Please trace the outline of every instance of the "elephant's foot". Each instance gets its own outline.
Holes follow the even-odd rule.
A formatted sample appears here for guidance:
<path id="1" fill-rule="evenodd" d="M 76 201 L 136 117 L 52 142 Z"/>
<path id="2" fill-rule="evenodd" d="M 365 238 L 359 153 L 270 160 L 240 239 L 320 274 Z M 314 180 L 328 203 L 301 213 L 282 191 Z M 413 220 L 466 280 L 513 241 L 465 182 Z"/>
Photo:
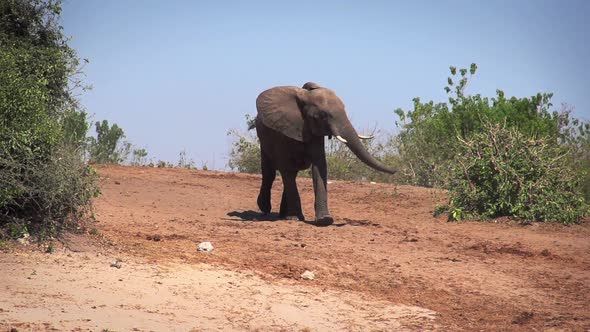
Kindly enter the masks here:
<path id="1" fill-rule="evenodd" d="M 270 199 L 267 198 L 262 196 L 259 196 L 257 200 L 257 203 L 260 210 L 265 214 L 269 214 L 271 211 L 271 204 Z"/>
<path id="2" fill-rule="evenodd" d="M 327 216 L 317 217 L 315 221 L 315 225 L 320 226 L 328 226 L 332 224 L 333 224 L 334 220 L 330 215 L 325 215 Z"/>

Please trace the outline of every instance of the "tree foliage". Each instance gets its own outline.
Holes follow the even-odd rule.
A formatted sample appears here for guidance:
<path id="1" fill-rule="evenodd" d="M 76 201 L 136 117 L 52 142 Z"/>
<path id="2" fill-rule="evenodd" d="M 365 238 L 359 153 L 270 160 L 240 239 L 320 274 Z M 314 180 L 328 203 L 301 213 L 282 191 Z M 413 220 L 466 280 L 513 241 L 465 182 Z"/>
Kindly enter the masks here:
<path id="1" fill-rule="evenodd" d="M 527 220 L 578 221 L 585 213 L 586 209 L 582 193 L 584 183 L 588 184 L 587 169 L 587 142 L 590 134 L 588 125 L 574 118 L 569 110 L 551 111 L 551 94 L 540 93 L 528 98 L 507 97 L 503 91 L 497 89 L 495 98 L 488 98 L 464 93 L 468 82 L 476 72 L 477 66 L 473 63 L 469 69 L 450 68 L 451 75 L 447 81 L 448 103 L 421 102 L 419 98 L 414 98 L 414 108 L 406 112 L 398 108 L 395 112 L 401 121 L 397 123 L 401 131 L 395 141 L 399 153 L 404 182 L 429 187 L 443 187 L 449 189 L 451 194 L 451 217 L 457 219 L 476 216 L 483 217 L 512 216 Z M 585 165 L 585 170 L 578 167 Z"/>
<path id="2" fill-rule="evenodd" d="M 131 151 L 131 144 L 123 139 L 125 138 L 124 130 L 115 123 L 110 126 L 107 120 L 103 120 L 102 122 L 97 121 L 95 124 L 95 128 L 97 137 L 90 137 L 89 142 L 90 162 L 101 164 L 119 164 L 126 160 Z"/>
<path id="3" fill-rule="evenodd" d="M 79 78 L 80 62 L 75 53 L 68 45 L 58 21 L 61 10 L 60 1 L 24 0 L 2 0 L 0 6 L 0 226 L 17 224 L 32 230 L 55 231 L 81 216 L 88 207 L 93 196 L 97 194 L 94 172 L 83 162 L 85 139 L 88 126 L 85 113 L 81 110 L 72 92 L 83 87 Z"/>

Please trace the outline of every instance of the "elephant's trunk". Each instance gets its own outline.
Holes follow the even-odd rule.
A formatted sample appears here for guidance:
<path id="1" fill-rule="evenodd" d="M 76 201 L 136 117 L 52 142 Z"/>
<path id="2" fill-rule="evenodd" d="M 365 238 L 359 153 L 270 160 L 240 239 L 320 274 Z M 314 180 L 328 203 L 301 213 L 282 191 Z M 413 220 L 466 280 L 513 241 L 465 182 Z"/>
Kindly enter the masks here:
<path id="1" fill-rule="evenodd" d="M 347 120 L 345 125 L 341 127 L 333 127 L 332 131 L 334 135 L 339 135 L 347 141 L 346 144 L 353 153 L 363 162 L 372 168 L 379 171 L 391 174 L 393 174 L 397 171 L 385 165 L 376 159 L 366 150 L 359 137 L 356 131 L 352 126 L 348 120 Z"/>

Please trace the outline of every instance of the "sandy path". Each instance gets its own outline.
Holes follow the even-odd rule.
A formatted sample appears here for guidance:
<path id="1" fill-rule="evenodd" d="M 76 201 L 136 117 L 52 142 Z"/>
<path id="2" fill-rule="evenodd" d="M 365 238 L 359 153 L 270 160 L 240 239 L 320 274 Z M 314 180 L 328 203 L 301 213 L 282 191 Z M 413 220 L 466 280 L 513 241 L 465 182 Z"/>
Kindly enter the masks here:
<path id="1" fill-rule="evenodd" d="M 0 265 L 3 269 L 0 285 L 0 325 L 4 331 L 14 327 L 21 331 L 101 331 L 105 329 L 112 331 L 358 331 L 413 330 L 416 326 L 429 330 L 435 330 L 436 314 L 432 311 L 414 306 L 396 305 L 381 301 L 369 301 L 358 294 L 328 290 L 324 291 L 286 282 L 273 283 L 263 280 L 251 273 L 229 271 L 203 264 L 196 265 L 174 264 L 161 265 L 140 263 L 128 257 L 122 259 L 121 268 L 110 267 L 115 256 L 92 253 L 77 253 L 62 249 L 58 253 L 44 254 L 37 252 L 0 255 Z"/>

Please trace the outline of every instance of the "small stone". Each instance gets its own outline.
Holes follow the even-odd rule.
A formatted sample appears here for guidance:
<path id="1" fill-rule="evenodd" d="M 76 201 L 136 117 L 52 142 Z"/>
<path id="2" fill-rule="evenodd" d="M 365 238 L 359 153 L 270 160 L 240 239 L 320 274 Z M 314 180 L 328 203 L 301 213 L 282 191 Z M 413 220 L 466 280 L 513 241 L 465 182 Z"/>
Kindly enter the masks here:
<path id="1" fill-rule="evenodd" d="M 302 279 L 307 280 L 314 280 L 315 278 L 315 274 L 313 272 L 306 270 L 301 276 Z"/>
<path id="2" fill-rule="evenodd" d="M 17 241 L 18 242 L 23 245 L 25 245 L 25 246 L 29 244 L 29 239 L 30 235 L 27 233 L 25 233 L 21 236 L 23 237 L 18 238 Z"/>
<path id="3" fill-rule="evenodd" d="M 376 184 L 376 182 L 372 181 L 371 180 L 370 184 Z"/>
<path id="4" fill-rule="evenodd" d="M 161 236 L 159 234 L 156 234 L 152 235 L 148 235 L 147 234 L 146 239 L 152 241 L 156 241 L 156 242 L 161 240 Z"/>
<path id="5" fill-rule="evenodd" d="M 201 252 L 210 252 L 214 249 L 211 243 L 209 242 L 204 242 L 200 243 L 197 250 Z"/>
<path id="6" fill-rule="evenodd" d="M 116 267 L 114 268 L 120 269 L 122 266 L 121 262 L 117 260 L 113 261 L 110 265 L 112 267 Z"/>

